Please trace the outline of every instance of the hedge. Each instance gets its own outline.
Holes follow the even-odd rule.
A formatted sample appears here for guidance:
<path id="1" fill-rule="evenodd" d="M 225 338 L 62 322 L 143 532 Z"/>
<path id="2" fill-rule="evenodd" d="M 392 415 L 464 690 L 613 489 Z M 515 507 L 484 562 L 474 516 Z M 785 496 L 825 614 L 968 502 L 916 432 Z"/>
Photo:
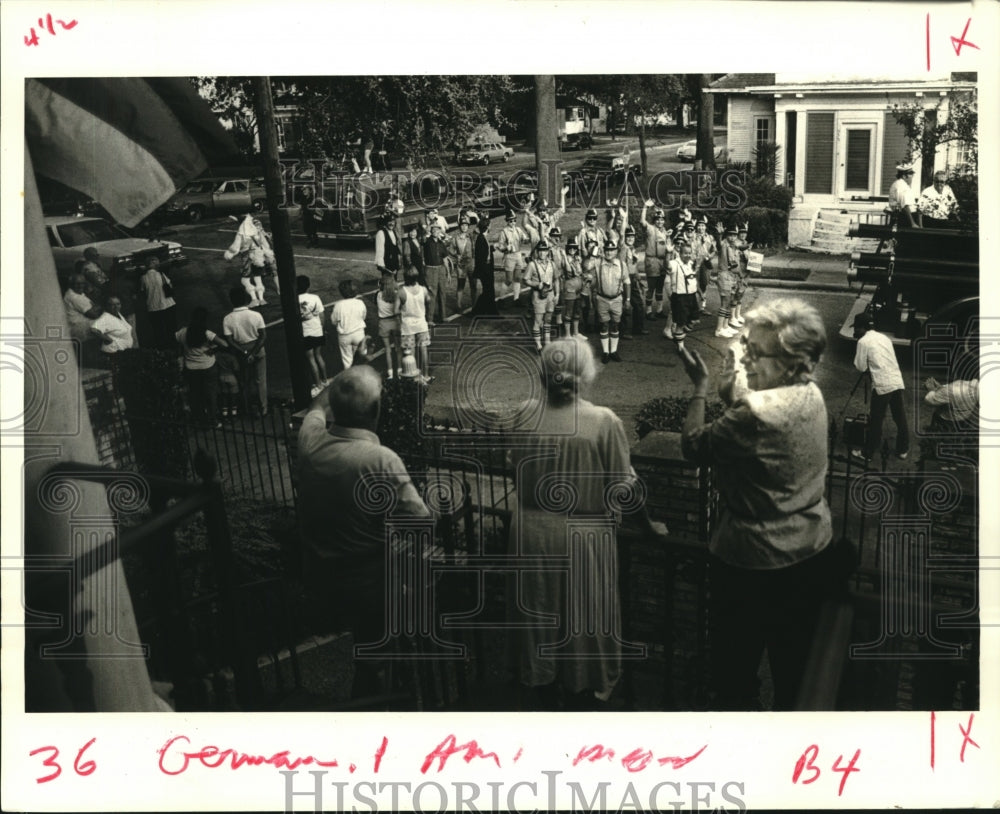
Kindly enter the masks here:
<path id="1" fill-rule="evenodd" d="M 635 417 L 637 435 L 642 438 L 652 431 L 660 431 L 681 432 L 688 411 L 689 399 L 675 396 L 653 398 L 642 405 Z M 706 404 L 705 421 L 710 422 L 721 416 L 726 408 L 720 400 L 716 399 Z"/>
<path id="2" fill-rule="evenodd" d="M 748 224 L 748 238 L 757 247 L 773 247 L 786 245 L 788 236 L 788 211 L 779 209 L 758 207 L 747 207 L 741 211 L 738 218 L 739 222 Z"/>

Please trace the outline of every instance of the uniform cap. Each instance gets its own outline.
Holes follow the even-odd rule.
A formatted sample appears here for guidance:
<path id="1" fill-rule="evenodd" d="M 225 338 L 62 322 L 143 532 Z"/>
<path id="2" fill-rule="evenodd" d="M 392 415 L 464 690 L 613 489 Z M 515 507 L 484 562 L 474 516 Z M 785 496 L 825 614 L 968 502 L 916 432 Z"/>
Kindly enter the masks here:
<path id="1" fill-rule="evenodd" d="M 562 232 L 558 227 L 554 227 L 549 230 L 549 237 L 562 237 Z"/>
<path id="2" fill-rule="evenodd" d="M 550 249 L 549 243 L 543 237 L 536 245 L 535 250 L 537 251 Z"/>
<path id="3" fill-rule="evenodd" d="M 913 163 L 904 163 L 897 164 L 895 168 L 897 173 L 915 173 Z"/>
<path id="4" fill-rule="evenodd" d="M 595 209 L 588 209 L 585 218 L 588 219 L 597 219 L 597 213 Z"/>
<path id="5" fill-rule="evenodd" d="M 625 228 L 624 235 L 626 237 L 630 236 L 634 237 L 636 233 L 634 228 L 630 225 Z"/>
<path id="6" fill-rule="evenodd" d="M 604 249 L 605 251 L 614 250 L 618 250 L 618 243 L 612 240 L 610 240 L 605 244 Z"/>
<path id="7" fill-rule="evenodd" d="M 508 221 L 512 221 L 516 219 L 515 213 L 511 210 L 507 210 L 504 218 Z"/>

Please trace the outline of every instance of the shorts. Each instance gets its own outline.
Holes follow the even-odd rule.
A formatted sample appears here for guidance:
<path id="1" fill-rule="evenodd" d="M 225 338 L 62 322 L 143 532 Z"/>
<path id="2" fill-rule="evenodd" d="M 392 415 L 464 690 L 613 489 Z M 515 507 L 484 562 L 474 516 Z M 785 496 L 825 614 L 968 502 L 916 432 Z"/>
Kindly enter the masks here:
<path id="1" fill-rule="evenodd" d="M 673 321 L 674 338 L 684 338 L 684 327 L 699 315 L 699 309 L 695 294 L 686 294 L 672 293 L 670 299 Z"/>
<path id="2" fill-rule="evenodd" d="M 564 299 L 564 311 L 563 318 L 567 320 L 579 320 L 582 314 L 582 300 L 577 296 Z"/>
<path id="3" fill-rule="evenodd" d="M 598 320 L 603 323 L 611 321 L 620 322 L 623 310 L 623 302 L 621 294 L 613 299 L 608 299 L 600 295 L 595 296 Z"/>
<path id="4" fill-rule="evenodd" d="M 378 334 L 380 338 L 389 338 L 393 335 L 398 335 L 401 329 L 399 315 L 388 317 L 380 317 L 378 323 Z"/>
<path id="5" fill-rule="evenodd" d="M 553 313 L 555 306 L 555 299 L 550 291 L 544 299 L 540 299 L 537 292 L 533 292 L 532 299 L 532 304 L 533 312 L 536 316 Z"/>
<path id="6" fill-rule="evenodd" d="M 412 350 L 417 347 L 428 347 L 430 344 L 430 334 L 428 330 L 422 333 L 401 335 L 401 347 L 405 350 Z"/>
<path id="7" fill-rule="evenodd" d="M 306 349 L 309 350 L 322 347 L 325 345 L 326 339 L 325 335 L 321 335 L 317 336 L 303 336 L 303 344 Z"/>
<path id="8" fill-rule="evenodd" d="M 516 252 L 509 252 L 504 255 L 503 268 L 505 273 L 513 273 L 520 274 L 526 267 L 522 251 Z"/>
<path id="9" fill-rule="evenodd" d="M 665 262 L 663 258 L 651 257 L 644 257 L 644 269 L 647 276 L 651 278 L 656 277 L 660 277 L 663 275 Z"/>
<path id="10" fill-rule="evenodd" d="M 228 394 L 235 394 L 239 392 L 239 362 L 234 355 L 228 352 L 219 352 L 216 357 L 216 364 L 219 374 L 220 392 Z"/>
<path id="11" fill-rule="evenodd" d="M 716 285 L 719 292 L 720 296 L 728 296 L 733 293 L 739 277 L 734 273 L 728 270 L 719 270 Z"/>

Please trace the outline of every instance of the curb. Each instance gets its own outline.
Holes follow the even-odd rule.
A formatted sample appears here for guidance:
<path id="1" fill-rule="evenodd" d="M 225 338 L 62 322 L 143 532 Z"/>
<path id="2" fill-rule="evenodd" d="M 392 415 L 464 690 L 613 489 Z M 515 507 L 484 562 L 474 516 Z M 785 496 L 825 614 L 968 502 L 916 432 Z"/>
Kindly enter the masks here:
<path id="1" fill-rule="evenodd" d="M 838 283 L 803 280 L 758 279 L 753 282 L 751 287 L 772 288 L 850 293 L 856 291 L 846 282 Z"/>

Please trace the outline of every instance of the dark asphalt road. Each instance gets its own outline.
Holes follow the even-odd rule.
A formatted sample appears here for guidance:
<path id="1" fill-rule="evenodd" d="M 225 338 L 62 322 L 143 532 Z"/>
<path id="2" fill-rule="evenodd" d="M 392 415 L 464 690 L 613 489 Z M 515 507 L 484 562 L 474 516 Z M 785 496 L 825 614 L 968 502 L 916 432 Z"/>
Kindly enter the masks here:
<path id="1" fill-rule="evenodd" d="M 689 393 L 689 385 L 671 342 L 661 336 L 663 322 L 655 322 L 649 335 L 621 344 L 622 364 L 603 365 L 590 397 L 593 401 L 614 408 L 631 429 L 631 417 L 644 402 L 656 396 Z M 196 304 L 209 308 L 211 328 L 220 330 L 222 318 L 229 309 L 226 290 L 239 282 L 238 265 L 223 260 L 222 251 L 230 244 L 235 224 L 225 220 L 176 228 L 173 237 L 183 244 L 191 262 L 172 273 L 182 320 Z M 798 296 L 816 305 L 828 326 L 829 348 L 816 374 L 832 415 L 839 413 L 857 378 L 852 365 L 854 343 L 840 339 L 837 333 L 855 298 L 848 292 L 791 291 L 767 287 L 757 280 L 750 290 L 749 299 L 761 301 L 782 296 Z M 310 276 L 313 290 L 328 304 L 337 299 L 337 283 L 346 276 L 357 280 L 362 291 L 374 291 L 376 280 L 371 246 L 363 243 L 329 243 L 319 248 L 307 249 L 298 222 L 293 220 L 296 272 Z M 513 326 L 503 341 L 514 354 L 516 372 L 489 377 L 489 386 L 502 401 L 529 396 L 533 383 L 527 382 L 537 363 L 524 330 Z M 291 391 L 278 297 L 268 290 L 269 305 L 261 311 L 271 326 L 268 335 L 268 376 L 273 397 L 291 397 Z M 688 339 L 689 346 L 700 350 L 714 372 L 720 369 L 727 341 L 715 338 L 710 316 Z M 437 376 L 427 399 L 431 408 L 443 413 L 454 401 L 455 379 L 440 355 Z M 472 321 L 465 317 L 435 330 L 441 334 L 433 347 L 440 351 L 456 345 L 441 332 L 458 330 L 467 335 Z M 338 368 L 336 347 L 329 341 L 325 352 L 331 372 Z M 904 375 L 912 369 L 909 353 L 899 353 Z M 857 412 L 863 409 L 859 390 L 849 412 Z M 717 294 L 710 288 L 709 308 L 717 306 Z M 564 219 L 564 224 L 575 225 L 576 215 L 571 211 Z M 591 346 L 598 348 L 597 336 L 591 336 Z M 487 402 L 495 394 L 485 394 Z"/>

